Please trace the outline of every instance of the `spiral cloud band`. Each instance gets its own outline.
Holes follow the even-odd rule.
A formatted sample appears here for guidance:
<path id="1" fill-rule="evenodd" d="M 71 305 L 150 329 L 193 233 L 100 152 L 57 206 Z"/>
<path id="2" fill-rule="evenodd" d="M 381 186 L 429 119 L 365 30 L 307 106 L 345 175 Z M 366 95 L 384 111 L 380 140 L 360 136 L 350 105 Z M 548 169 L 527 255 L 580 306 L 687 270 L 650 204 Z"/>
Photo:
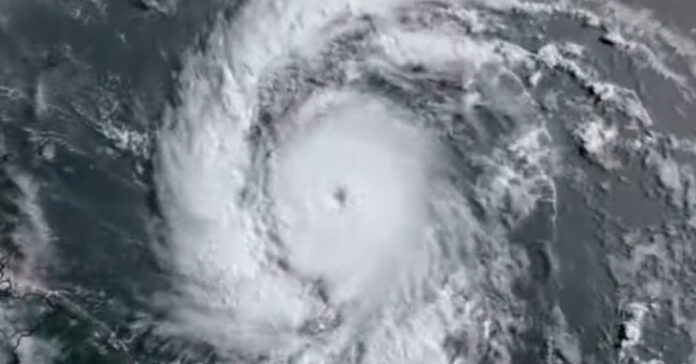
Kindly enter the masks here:
<path id="1" fill-rule="evenodd" d="M 511 363 L 525 333 L 543 333 L 551 328 L 566 336 L 562 317 L 542 315 L 535 310 L 555 312 L 553 300 L 539 299 L 545 307 L 530 306 L 535 276 L 554 269 L 548 246 L 553 240 L 557 206 L 554 173 L 562 173 L 552 144 L 563 117 L 595 121 L 602 112 L 625 121 L 614 130 L 594 121 L 577 129 L 576 136 L 599 164 L 611 169 L 615 162 L 605 151 L 617 133 L 651 126 L 650 117 L 634 91 L 608 79 L 588 61 L 582 39 L 558 40 L 550 30 L 557 19 L 571 19 L 576 26 L 600 32 L 601 21 L 590 13 L 568 7 L 509 1 L 261 0 L 243 3 L 237 13 L 218 22 L 203 50 L 190 53 L 181 72 L 178 104 L 168 110 L 158 136 L 157 193 L 167 227 L 165 261 L 176 274 L 177 299 L 169 301 L 170 314 L 161 332 L 199 339 L 233 362 L 294 363 Z M 629 44 L 619 52 L 638 52 L 642 65 L 679 85 L 680 75 L 663 66 L 658 55 Z M 571 342 L 554 342 L 551 349 L 571 362 L 579 355 Z M 541 263 L 518 240 L 532 241 L 545 257 Z M 550 73 L 562 74 L 561 81 L 544 81 Z M 547 322 L 544 328 L 535 327 L 530 317 Z M 536 274 L 539 264 L 549 264 L 548 271 Z"/>

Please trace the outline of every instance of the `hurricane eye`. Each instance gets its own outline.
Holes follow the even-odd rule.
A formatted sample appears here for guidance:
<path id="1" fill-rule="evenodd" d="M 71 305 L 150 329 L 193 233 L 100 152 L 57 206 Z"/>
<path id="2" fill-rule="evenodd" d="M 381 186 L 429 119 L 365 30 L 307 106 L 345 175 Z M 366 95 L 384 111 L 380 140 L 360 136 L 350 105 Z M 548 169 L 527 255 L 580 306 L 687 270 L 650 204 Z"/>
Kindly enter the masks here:
<path id="1" fill-rule="evenodd" d="M 333 196 L 333 198 L 336 204 L 339 208 L 345 208 L 348 203 L 348 191 L 346 186 L 340 185 L 334 189 Z"/>

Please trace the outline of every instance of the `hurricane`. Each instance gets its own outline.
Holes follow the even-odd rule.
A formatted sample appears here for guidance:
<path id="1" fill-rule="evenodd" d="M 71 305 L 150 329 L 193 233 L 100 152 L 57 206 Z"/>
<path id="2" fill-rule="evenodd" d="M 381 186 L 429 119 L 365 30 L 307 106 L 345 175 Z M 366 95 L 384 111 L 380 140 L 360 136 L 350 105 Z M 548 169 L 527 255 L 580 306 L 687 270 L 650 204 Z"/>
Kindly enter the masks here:
<path id="1" fill-rule="evenodd" d="M 614 363 L 688 363 L 696 360 L 695 279 L 696 194 L 694 118 L 696 114 L 696 42 L 657 20 L 652 14 L 612 1 L 432 0 L 257 0 L 221 2 L 195 43 L 181 48 L 170 95 L 158 113 L 143 124 L 83 122 L 111 145 L 110 154 L 135 159 L 137 180 L 143 186 L 142 242 L 134 249 L 161 283 L 148 285 L 133 278 L 127 289 L 91 293 L 81 269 L 108 277 L 128 276 L 126 264 L 88 258 L 73 269 L 50 260 L 71 257 L 59 233 L 52 233 L 52 214 L 41 210 L 39 177 L 9 159 L 6 179 L 15 191 L 4 204 L 20 214 L 8 227 L 7 256 L 8 292 L 36 294 L 96 327 L 112 351 L 127 353 L 123 362 L 315 364 Z M 61 92 L 50 81 L 32 95 L 38 119 L 53 112 L 76 113 L 94 121 L 88 101 L 80 108 L 58 109 Z M 138 5 L 163 18 L 182 11 L 183 3 L 152 1 Z M 43 144 L 40 157 L 54 163 L 62 148 Z M 1 86 L 0 96 L 22 99 Z M 108 14 L 106 6 L 93 14 Z"/>

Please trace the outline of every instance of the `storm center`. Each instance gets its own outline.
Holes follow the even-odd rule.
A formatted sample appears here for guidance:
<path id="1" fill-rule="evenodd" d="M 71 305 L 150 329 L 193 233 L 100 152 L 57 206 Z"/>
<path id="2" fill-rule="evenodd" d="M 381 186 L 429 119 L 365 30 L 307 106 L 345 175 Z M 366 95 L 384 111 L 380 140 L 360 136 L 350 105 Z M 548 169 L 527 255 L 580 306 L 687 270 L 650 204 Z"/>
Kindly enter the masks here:
<path id="1" fill-rule="evenodd" d="M 289 249 L 289 262 L 295 269 L 303 274 L 323 279 L 328 283 L 330 292 L 340 299 L 350 300 L 367 295 L 394 275 L 405 263 L 410 250 L 421 242 L 425 216 L 427 150 L 425 137 L 410 126 L 385 105 L 361 96 L 342 96 L 319 108 L 301 113 L 298 117 L 306 118 L 308 127 L 290 138 L 279 148 L 273 187 L 283 240 Z"/>

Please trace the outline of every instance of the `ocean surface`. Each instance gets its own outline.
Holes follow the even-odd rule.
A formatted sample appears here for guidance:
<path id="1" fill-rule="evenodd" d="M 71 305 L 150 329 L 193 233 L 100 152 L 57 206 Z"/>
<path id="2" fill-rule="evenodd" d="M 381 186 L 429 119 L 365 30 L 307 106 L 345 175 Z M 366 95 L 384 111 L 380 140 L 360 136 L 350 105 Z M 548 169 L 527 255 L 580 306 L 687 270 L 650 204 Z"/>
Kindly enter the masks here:
<path id="1" fill-rule="evenodd" d="M 687 1 L 501 0 L 0 0 L 0 364 L 86 363 L 383 364 L 533 364 L 696 364 L 696 4 Z"/>

